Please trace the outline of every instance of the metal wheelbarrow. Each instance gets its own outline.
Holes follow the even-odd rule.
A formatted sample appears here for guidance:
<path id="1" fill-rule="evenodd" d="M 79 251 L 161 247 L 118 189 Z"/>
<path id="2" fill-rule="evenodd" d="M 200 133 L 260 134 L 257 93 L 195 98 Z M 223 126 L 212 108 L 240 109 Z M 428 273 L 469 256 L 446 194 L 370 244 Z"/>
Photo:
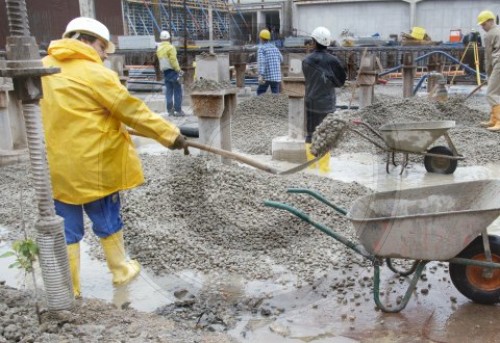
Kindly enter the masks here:
<path id="1" fill-rule="evenodd" d="M 460 293 L 475 302 L 486 304 L 500 303 L 500 237 L 487 234 L 487 228 L 500 214 L 500 180 L 484 180 L 420 188 L 376 193 L 358 198 L 349 212 L 331 203 L 318 193 L 307 189 L 288 189 L 289 193 L 304 194 L 315 198 L 350 220 L 356 231 L 358 242 L 351 241 L 326 226 L 311 219 L 308 215 L 293 207 L 284 203 L 266 200 L 264 205 L 288 211 L 373 262 L 374 268 L 373 294 L 376 305 L 384 312 L 398 312 L 405 308 L 423 271 L 426 264 L 431 261 L 448 261 L 451 281 Z M 391 271 L 404 276 L 413 275 L 401 303 L 396 306 L 386 307 L 380 300 L 379 290 L 380 284 L 380 268 L 385 260 Z M 402 271 L 396 269 L 393 264 L 393 259 L 405 259 L 413 261 L 411 267 Z"/>
<path id="2" fill-rule="evenodd" d="M 379 132 L 368 124 L 359 120 L 356 120 L 351 123 L 363 126 L 376 136 L 376 140 L 370 137 L 358 130 L 351 127 L 349 129 L 375 145 L 379 148 L 387 152 L 386 170 L 389 174 L 389 168 L 390 160 L 395 167 L 395 153 L 403 153 L 404 157 L 400 174 L 402 174 L 408 163 L 408 158 L 409 154 L 416 154 L 424 156 L 424 166 L 428 172 L 447 174 L 452 174 L 456 169 L 459 160 L 464 159 L 464 157 L 458 153 L 447 131 L 455 126 L 455 121 L 441 121 L 398 123 L 392 123 L 381 126 Z M 429 148 L 439 137 L 444 137 L 449 146 L 436 146 Z"/>

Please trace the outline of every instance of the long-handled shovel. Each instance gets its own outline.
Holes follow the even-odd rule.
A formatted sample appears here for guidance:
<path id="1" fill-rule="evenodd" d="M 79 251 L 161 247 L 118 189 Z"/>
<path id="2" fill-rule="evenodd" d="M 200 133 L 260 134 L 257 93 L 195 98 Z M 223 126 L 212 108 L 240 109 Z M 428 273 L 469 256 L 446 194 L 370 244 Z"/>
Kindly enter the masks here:
<path id="1" fill-rule="evenodd" d="M 211 153 L 216 154 L 223 157 L 235 160 L 253 167 L 275 175 L 289 175 L 300 171 L 305 169 L 311 165 L 319 161 L 326 153 L 304 163 L 285 171 L 280 171 L 274 168 L 268 166 L 244 156 L 237 154 L 233 152 L 221 149 L 216 148 L 196 142 L 187 139 L 187 146 Z M 148 138 L 148 137 L 134 130 L 128 129 L 129 134 Z M 186 147 L 185 153 L 188 152 Z"/>
<path id="2" fill-rule="evenodd" d="M 477 92 L 486 84 L 487 84 L 487 81 L 484 82 L 477 86 L 469 93 L 465 99 L 466 100 L 476 93 Z"/>

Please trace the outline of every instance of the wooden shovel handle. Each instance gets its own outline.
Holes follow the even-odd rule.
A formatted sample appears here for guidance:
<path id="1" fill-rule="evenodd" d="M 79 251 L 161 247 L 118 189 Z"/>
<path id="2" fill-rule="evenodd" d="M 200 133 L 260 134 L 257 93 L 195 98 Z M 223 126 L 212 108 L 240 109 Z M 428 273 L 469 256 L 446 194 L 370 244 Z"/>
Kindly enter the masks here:
<path id="1" fill-rule="evenodd" d="M 277 170 L 252 159 L 246 157 L 229 151 L 220 149 L 210 146 L 206 145 L 196 142 L 187 140 L 188 147 L 191 147 L 211 153 L 216 154 L 220 156 L 238 161 L 256 168 L 276 175 L 278 172 Z"/>
<path id="2" fill-rule="evenodd" d="M 256 161 L 241 155 L 228 151 L 216 148 L 196 142 L 188 140 L 186 140 L 187 147 L 192 147 L 201 150 L 221 156 L 227 158 L 235 160 L 251 166 L 269 173 L 277 175 L 278 171 L 275 169 Z M 131 129 L 128 129 L 128 133 L 132 135 L 150 138 L 145 135 Z"/>

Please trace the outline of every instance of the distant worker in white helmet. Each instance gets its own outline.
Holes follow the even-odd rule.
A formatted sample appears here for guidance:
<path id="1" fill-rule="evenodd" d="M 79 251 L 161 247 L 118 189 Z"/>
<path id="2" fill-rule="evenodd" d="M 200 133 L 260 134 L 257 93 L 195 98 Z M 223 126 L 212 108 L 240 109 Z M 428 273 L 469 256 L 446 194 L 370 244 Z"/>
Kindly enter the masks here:
<path id="1" fill-rule="evenodd" d="M 490 118 L 489 122 L 482 122 L 481 125 L 487 127 L 488 130 L 493 131 L 500 131 L 500 27 L 497 26 L 495 22 L 496 17 L 493 12 L 486 10 L 478 14 L 477 22 L 484 30 L 486 33 L 483 40 L 485 48 L 485 70 L 488 77 L 487 100 L 491 107 Z"/>
<path id="2" fill-rule="evenodd" d="M 305 99 L 306 121 L 306 152 L 308 160 L 315 159 L 310 151 L 312 135 L 318 125 L 323 121 L 327 114 L 335 112 L 336 102 L 335 88 L 343 86 L 346 79 L 346 75 L 345 68 L 337 57 L 329 53 L 327 49 L 331 42 L 331 35 L 329 30 L 324 27 L 318 27 L 313 30 L 311 35 L 314 51 L 305 58 L 302 63 L 302 69 L 305 79 Z M 317 166 L 321 172 L 329 172 L 330 153 L 328 153 L 319 161 Z"/>
<path id="3" fill-rule="evenodd" d="M 140 161 L 126 128 L 130 127 L 172 149 L 185 149 L 186 142 L 176 126 L 151 111 L 142 100 L 132 96 L 121 83 L 117 74 L 104 66 L 103 62 L 115 49 L 106 26 L 92 18 L 80 17 L 72 20 L 68 25 L 62 39 L 51 42 L 43 62 L 44 67 L 58 67 L 62 72 L 42 77 L 43 95 L 41 107 L 56 213 L 63 218 L 74 296 L 81 296 L 80 279 L 80 243 L 84 235 L 84 211 L 91 220 L 94 233 L 99 237 L 114 285 L 126 284 L 140 273 L 139 262 L 126 259 L 120 207 L 120 191 L 137 187 L 145 181 Z"/>
<path id="4" fill-rule="evenodd" d="M 183 77 L 183 72 L 180 67 L 177 58 L 177 50 L 169 41 L 171 37 L 169 31 L 161 31 L 160 36 L 161 43 L 159 45 L 156 52 L 159 62 L 160 68 L 163 73 L 166 92 L 166 108 L 169 116 L 185 116 L 185 114 L 182 110 L 182 86 L 179 80 Z"/>
<path id="5" fill-rule="evenodd" d="M 265 29 L 260 31 L 259 35 L 261 42 L 258 48 L 257 56 L 258 66 L 258 81 L 257 96 L 265 93 L 270 86 L 272 94 L 276 94 L 280 93 L 280 87 L 282 78 L 281 71 L 281 65 L 283 58 L 280 52 L 276 46 L 270 42 L 271 38 L 271 34 L 269 30 Z"/>

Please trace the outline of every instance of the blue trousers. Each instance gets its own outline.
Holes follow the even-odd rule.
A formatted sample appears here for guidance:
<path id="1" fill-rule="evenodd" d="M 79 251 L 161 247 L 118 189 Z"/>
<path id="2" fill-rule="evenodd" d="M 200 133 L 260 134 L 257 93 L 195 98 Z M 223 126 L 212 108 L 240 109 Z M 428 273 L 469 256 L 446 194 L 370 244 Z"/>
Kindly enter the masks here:
<path id="1" fill-rule="evenodd" d="M 174 110 L 177 112 L 181 112 L 182 98 L 182 87 L 178 80 L 178 72 L 172 69 L 167 70 L 163 71 L 164 75 L 164 80 L 166 91 L 166 106 L 168 112 Z"/>
<path id="2" fill-rule="evenodd" d="M 265 83 L 261 85 L 258 86 L 257 91 L 257 95 L 260 95 L 266 92 L 269 86 L 271 88 L 271 92 L 274 94 L 276 94 L 280 93 L 280 86 L 281 82 L 273 81 L 265 81 Z"/>
<path id="3" fill-rule="evenodd" d="M 67 245 L 80 242 L 84 235 L 83 209 L 91 220 L 93 225 L 92 228 L 95 234 L 100 238 L 104 238 L 119 231 L 123 226 L 120 214 L 120 200 L 119 193 L 115 193 L 92 202 L 81 205 L 73 205 L 54 200 L 56 213 L 64 219 L 64 226 Z"/>

